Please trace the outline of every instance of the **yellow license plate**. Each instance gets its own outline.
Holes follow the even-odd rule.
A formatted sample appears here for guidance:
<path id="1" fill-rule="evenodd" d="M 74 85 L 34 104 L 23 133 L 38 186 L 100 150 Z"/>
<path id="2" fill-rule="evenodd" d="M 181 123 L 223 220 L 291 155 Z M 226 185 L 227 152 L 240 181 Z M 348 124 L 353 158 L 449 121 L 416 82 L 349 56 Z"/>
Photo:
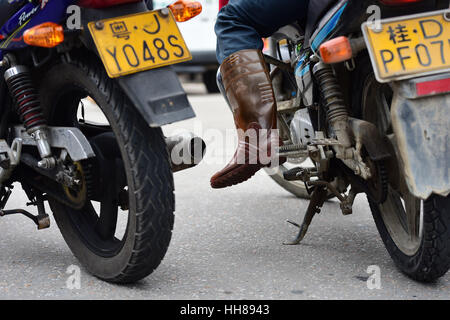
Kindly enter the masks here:
<path id="1" fill-rule="evenodd" d="M 164 9 L 162 10 L 154 11 L 107 19 L 89 23 L 88 26 L 101 58 L 109 76 L 114 78 L 150 69 L 178 63 L 190 60 L 192 58 L 170 10 Z"/>
<path id="2" fill-rule="evenodd" d="M 383 82 L 406 79 L 421 75 L 425 75 L 443 72 L 450 70 L 450 21 L 444 17 L 445 12 L 449 13 L 449 10 L 442 10 L 413 16 L 382 20 L 380 27 L 374 23 L 364 23 L 362 27 L 363 31 L 378 81 Z"/>

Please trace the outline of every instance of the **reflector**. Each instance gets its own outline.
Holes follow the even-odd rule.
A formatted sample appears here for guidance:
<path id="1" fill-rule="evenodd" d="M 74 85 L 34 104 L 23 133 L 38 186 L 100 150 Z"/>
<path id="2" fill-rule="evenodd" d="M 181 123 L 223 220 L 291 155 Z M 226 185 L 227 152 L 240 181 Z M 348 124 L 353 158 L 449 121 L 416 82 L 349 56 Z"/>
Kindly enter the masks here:
<path id="1" fill-rule="evenodd" d="M 431 81 L 417 83 L 416 86 L 416 90 L 417 96 L 425 96 L 439 94 L 443 93 L 450 92 L 450 78 L 446 79 L 443 79 Z"/>

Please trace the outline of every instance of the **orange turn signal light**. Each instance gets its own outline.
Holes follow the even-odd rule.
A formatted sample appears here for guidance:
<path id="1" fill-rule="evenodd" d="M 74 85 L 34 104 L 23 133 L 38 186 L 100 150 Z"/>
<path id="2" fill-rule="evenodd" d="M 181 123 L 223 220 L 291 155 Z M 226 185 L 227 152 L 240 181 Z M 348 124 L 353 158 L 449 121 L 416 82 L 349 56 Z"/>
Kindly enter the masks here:
<path id="1" fill-rule="evenodd" d="M 47 22 L 33 27 L 25 31 L 23 37 L 24 42 L 29 45 L 34 46 L 40 47 L 51 48 L 56 46 L 60 44 L 64 41 L 64 30 L 62 26 L 52 22 Z"/>
<path id="2" fill-rule="evenodd" d="M 201 3 L 197 1 L 184 0 L 180 0 L 168 6 L 170 10 L 171 10 L 177 22 L 184 22 L 189 20 L 200 14 L 202 11 L 202 7 Z"/>
<path id="3" fill-rule="evenodd" d="M 331 64 L 346 61 L 352 58 L 353 54 L 351 45 L 350 41 L 347 37 L 343 36 L 328 41 L 324 43 L 320 46 L 320 52 L 323 62 L 327 64 Z"/>

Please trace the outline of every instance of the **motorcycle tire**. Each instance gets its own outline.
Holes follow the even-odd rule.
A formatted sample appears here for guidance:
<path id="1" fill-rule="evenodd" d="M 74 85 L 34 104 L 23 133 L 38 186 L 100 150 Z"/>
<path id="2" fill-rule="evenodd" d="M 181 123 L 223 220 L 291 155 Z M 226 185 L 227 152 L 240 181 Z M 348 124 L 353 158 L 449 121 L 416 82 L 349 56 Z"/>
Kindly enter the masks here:
<path id="1" fill-rule="evenodd" d="M 394 262 L 401 271 L 413 279 L 422 282 L 432 282 L 446 274 L 450 267 L 450 198 L 433 195 L 423 202 L 423 221 L 421 241 L 414 253 L 405 253 L 394 239 L 391 232 L 387 229 L 391 226 L 386 224 L 380 206 L 369 200 L 370 207 L 379 233 L 387 250 Z M 383 214 L 394 214 L 394 212 L 386 212 Z"/>
<path id="2" fill-rule="evenodd" d="M 396 265 L 403 273 L 415 280 L 422 282 L 432 282 L 445 274 L 450 268 L 450 196 L 444 197 L 434 194 L 424 201 L 415 197 L 407 191 L 400 191 L 389 183 L 387 200 L 381 204 L 377 204 L 369 199 L 369 203 L 375 223 L 385 247 Z M 376 81 L 368 55 L 362 55 L 356 61 L 357 68 L 353 72 L 352 82 L 354 86 L 352 92 L 362 93 L 353 96 L 352 107 L 355 116 L 374 123 L 380 129 L 380 133 L 392 136 L 393 132 L 389 111 L 392 99 L 392 92 L 388 84 L 382 84 Z M 407 213 L 412 211 L 415 215 L 414 226 L 409 225 Z M 385 110 L 377 113 L 373 110 Z"/>
<path id="3" fill-rule="evenodd" d="M 102 237 L 94 225 L 100 223 L 101 216 L 95 217 L 96 213 L 91 201 L 87 201 L 82 209 L 76 209 L 50 197 L 48 201 L 58 226 L 67 244 L 75 256 L 88 271 L 100 279 L 114 283 L 131 283 L 146 277 L 158 267 L 167 251 L 171 238 L 174 221 L 174 182 L 164 137 L 161 128 L 152 128 L 145 122 L 116 82 L 108 77 L 100 60 L 95 56 L 82 52 L 53 66 L 42 76 L 40 89 L 44 111 L 50 125 L 65 126 L 74 126 L 70 119 L 76 117 L 71 110 L 79 108 L 77 99 L 87 95 L 95 101 L 107 119 L 117 142 L 125 171 L 128 195 L 128 216 L 123 237 L 120 241 L 114 236 Z M 105 211 L 105 220 L 109 220 L 107 214 L 115 215 L 114 210 L 109 213 Z M 106 190 L 106 186 L 96 186 L 100 190 Z"/>

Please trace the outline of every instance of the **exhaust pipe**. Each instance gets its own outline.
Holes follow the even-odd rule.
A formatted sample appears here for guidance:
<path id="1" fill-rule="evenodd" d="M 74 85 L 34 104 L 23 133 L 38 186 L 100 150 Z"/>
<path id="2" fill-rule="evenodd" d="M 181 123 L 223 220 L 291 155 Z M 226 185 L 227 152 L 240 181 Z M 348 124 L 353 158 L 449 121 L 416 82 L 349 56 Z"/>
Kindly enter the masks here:
<path id="1" fill-rule="evenodd" d="M 201 162 L 205 154 L 206 150 L 206 146 L 205 142 L 201 138 L 197 136 L 192 133 L 186 133 L 178 135 L 172 136 L 165 139 L 166 143 L 169 153 L 172 169 L 173 172 L 181 171 L 190 168 L 194 167 Z"/>

